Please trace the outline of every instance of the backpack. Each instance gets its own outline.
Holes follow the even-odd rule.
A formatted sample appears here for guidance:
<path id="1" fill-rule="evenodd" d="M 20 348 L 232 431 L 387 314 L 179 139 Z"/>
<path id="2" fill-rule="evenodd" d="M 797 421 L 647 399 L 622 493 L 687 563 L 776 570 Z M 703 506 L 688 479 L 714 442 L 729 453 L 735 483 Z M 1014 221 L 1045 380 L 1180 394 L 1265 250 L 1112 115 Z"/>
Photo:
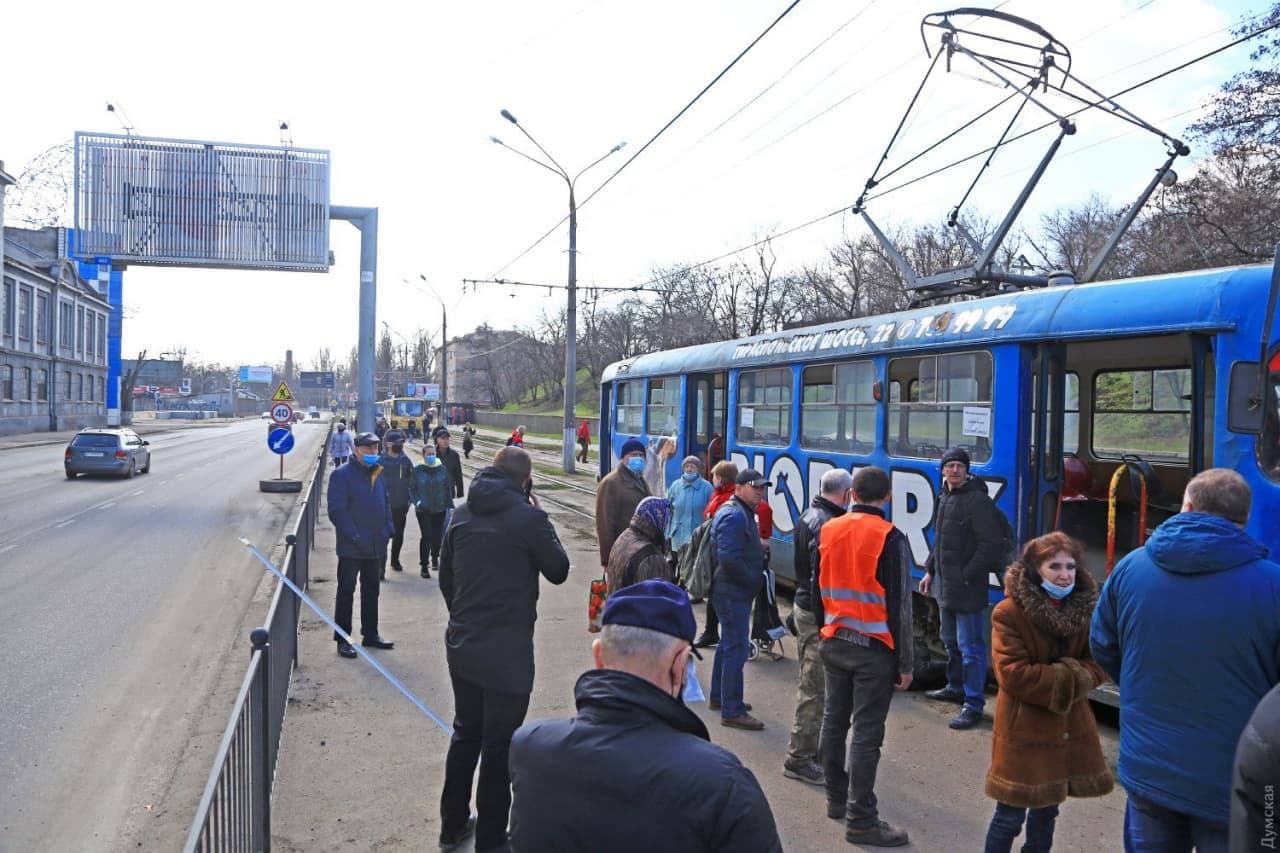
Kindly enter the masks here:
<path id="1" fill-rule="evenodd" d="M 715 538 L 712 532 L 713 518 L 705 521 L 692 533 L 689 546 L 684 553 L 684 559 L 679 567 L 679 573 L 687 590 L 692 598 L 705 598 L 710 594 L 711 580 L 715 572 L 717 559 L 716 554 Z"/>
<path id="2" fill-rule="evenodd" d="M 1018 559 L 1018 546 L 1016 534 L 1011 523 L 1003 511 L 992 503 L 1002 534 L 1001 564 L 996 571 L 996 576 L 1003 587 L 1006 568 Z"/>

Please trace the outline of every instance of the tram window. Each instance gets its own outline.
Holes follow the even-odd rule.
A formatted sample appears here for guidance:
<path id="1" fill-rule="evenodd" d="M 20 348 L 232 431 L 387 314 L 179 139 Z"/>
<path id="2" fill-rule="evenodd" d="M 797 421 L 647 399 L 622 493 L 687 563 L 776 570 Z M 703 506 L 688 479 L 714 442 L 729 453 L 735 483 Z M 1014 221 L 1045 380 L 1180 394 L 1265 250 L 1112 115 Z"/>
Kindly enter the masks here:
<path id="1" fill-rule="evenodd" d="M 783 446 L 789 444 L 791 437 L 791 416 L 792 372 L 785 367 L 765 370 L 745 371 L 739 374 L 737 435 L 739 442 L 749 444 Z"/>
<path id="2" fill-rule="evenodd" d="M 643 383 L 639 381 L 630 381 L 617 384 L 617 400 L 615 426 L 617 432 L 629 435 L 637 435 L 643 433 Z"/>
<path id="3" fill-rule="evenodd" d="M 1065 390 L 1062 449 L 1064 453 L 1078 453 L 1080 428 L 1079 395 L 1079 374 L 1074 372 L 1067 372 L 1064 376 Z M 1032 398 L 1034 407 L 1038 401 L 1037 387 L 1038 383 L 1038 376 L 1032 375 Z M 1035 447 L 1035 437 L 1033 429 L 1030 444 Z"/>
<path id="4" fill-rule="evenodd" d="M 1130 453 L 1151 460 L 1183 462 L 1188 461 L 1191 424 L 1191 370 L 1187 368 L 1099 372 L 1094 379 L 1094 404 L 1092 420 L 1093 451 L 1095 456 L 1116 458 Z"/>
<path id="5" fill-rule="evenodd" d="M 870 452 L 874 448 L 876 405 L 872 389 L 876 380 L 874 365 L 870 360 L 807 367 L 803 372 L 801 411 L 801 445 L 808 448 L 860 453 Z"/>
<path id="6" fill-rule="evenodd" d="M 1267 399 L 1265 405 L 1262 430 L 1259 439 L 1261 468 L 1272 480 L 1280 480 L 1280 349 L 1276 349 L 1272 353 L 1268 362 L 1268 373 L 1265 385 Z"/>
<path id="7" fill-rule="evenodd" d="M 656 435 L 669 435 L 677 432 L 680 381 L 677 377 L 663 379 L 651 380 L 649 385 L 648 414 L 649 433 Z"/>
<path id="8" fill-rule="evenodd" d="M 973 462 L 985 462 L 991 457 L 990 435 L 964 435 L 964 408 L 977 407 L 988 409 L 988 429 L 991 422 L 993 365 L 990 352 L 978 351 L 936 356 L 895 359 L 890 362 L 890 401 L 888 413 L 888 434 L 889 450 L 892 455 L 922 458 L 940 458 L 949 447 L 960 446 L 967 450 Z M 908 400 L 902 401 L 901 382 L 906 382 Z"/>
<path id="9" fill-rule="evenodd" d="M 715 375 L 712 396 L 712 435 L 725 436 L 726 388 L 725 390 L 726 377 L 724 373 Z"/>

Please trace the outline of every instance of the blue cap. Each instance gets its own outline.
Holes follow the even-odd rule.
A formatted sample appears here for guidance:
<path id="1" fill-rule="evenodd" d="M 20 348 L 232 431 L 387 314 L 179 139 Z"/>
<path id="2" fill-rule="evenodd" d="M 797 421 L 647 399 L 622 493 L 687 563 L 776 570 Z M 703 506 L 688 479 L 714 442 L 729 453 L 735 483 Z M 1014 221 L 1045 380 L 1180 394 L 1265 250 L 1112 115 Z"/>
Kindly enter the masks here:
<path id="1" fill-rule="evenodd" d="M 638 582 L 611 593 L 606 601 L 601 620 L 602 625 L 623 625 L 644 628 L 685 640 L 692 644 L 696 635 L 696 622 L 689 597 L 686 591 L 668 581 L 653 579 Z"/>
<path id="2" fill-rule="evenodd" d="M 630 453 L 637 452 L 646 453 L 646 448 L 644 443 L 637 439 L 632 438 L 623 443 L 620 452 L 620 457 L 624 457 Z"/>

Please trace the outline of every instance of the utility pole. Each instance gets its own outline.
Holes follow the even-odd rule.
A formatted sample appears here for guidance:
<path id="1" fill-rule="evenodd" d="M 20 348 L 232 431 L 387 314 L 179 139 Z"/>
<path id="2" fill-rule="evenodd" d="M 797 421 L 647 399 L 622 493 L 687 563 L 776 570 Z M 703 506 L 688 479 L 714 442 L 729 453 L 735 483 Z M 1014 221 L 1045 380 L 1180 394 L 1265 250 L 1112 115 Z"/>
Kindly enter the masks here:
<path id="1" fill-rule="evenodd" d="M 448 365 L 447 359 L 448 353 L 447 320 L 447 310 L 442 299 L 441 303 L 442 311 L 442 336 L 441 359 L 441 406 L 447 408 L 448 402 L 448 377 L 447 373 Z M 442 423 L 444 418 L 444 414 L 442 410 Z"/>

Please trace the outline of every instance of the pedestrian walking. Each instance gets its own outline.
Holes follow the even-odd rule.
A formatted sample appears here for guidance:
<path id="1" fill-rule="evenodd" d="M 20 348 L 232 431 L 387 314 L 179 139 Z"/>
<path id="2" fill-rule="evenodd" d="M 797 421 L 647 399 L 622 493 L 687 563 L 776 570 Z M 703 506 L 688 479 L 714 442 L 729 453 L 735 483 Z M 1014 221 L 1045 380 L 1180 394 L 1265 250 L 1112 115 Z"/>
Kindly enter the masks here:
<path id="1" fill-rule="evenodd" d="M 638 581 L 652 579 L 673 580 L 670 566 L 665 553 L 665 532 L 673 514 L 670 500 L 650 496 L 640 501 L 628 526 L 614 542 L 606 569 L 606 581 L 609 595 Z"/>
<path id="2" fill-rule="evenodd" d="M 1126 554 L 1106 580 L 1091 624 L 1092 655 L 1119 687 L 1121 708 L 1118 777 L 1128 794 L 1124 832 L 1126 849 L 1219 852 L 1227 850 L 1233 760 L 1239 738 L 1258 703 L 1280 680 L 1280 566 L 1267 559 L 1267 548 L 1245 533 L 1252 497 L 1247 482 L 1235 471 L 1216 467 L 1197 474 L 1186 486 L 1180 513 L 1161 524 L 1143 547 Z"/>
<path id="3" fill-rule="evenodd" d="M 448 513 L 454 507 L 452 479 L 441 458 L 429 447 L 423 461 L 414 467 L 409 491 L 420 532 L 419 555 L 420 577 L 429 579 L 433 569 L 438 571 L 440 555 Z"/>
<path id="4" fill-rule="evenodd" d="M 390 429 L 390 428 L 385 418 L 379 417 L 376 422 L 374 431 L 381 444 L 386 434 Z"/>
<path id="5" fill-rule="evenodd" d="M 447 427 L 437 427 L 433 435 L 433 443 L 436 454 L 444 466 L 450 477 L 451 488 L 455 497 L 460 498 L 464 496 L 464 477 L 460 458 L 456 451 L 450 448 L 451 437 Z"/>
<path id="6" fill-rule="evenodd" d="M 447 755 L 441 805 L 440 847 L 451 850 L 474 831 L 477 850 L 504 849 L 510 804 L 508 754 L 511 736 L 524 720 L 534 680 L 533 636 L 540 577 L 559 585 L 568 577 L 569 559 L 547 515 L 524 490 L 531 483 L 532 463 L 528 454 L 519 448 L 502 448 L 494 458 L 494 466 L 481 469 L 473 479 L 465 505 L 457 509 L 444 537 L 439 572 L 440 589 L 450 614 L 446 636 L 446 654 L 454 697 L 454 732 Z M 477 817 L 470 817 L 471 791 L 478 761 L 480 766 L 476 795 Z"/>
<path id="7" fill-rule="evenodd" d="M 474 437 L 477 431 L 468 420 L 464 425 L 462 429 L 463 437 L 463 441 L 462 445 L 465 458 L 469 459 L 471 453 L 474 448 Z"/>
<path id="8" fill-rule="evenodd" d="M 577 456 L 577 460 L 585 464 L 588 462 L 588 455 L 591 437 L 590 432 L 590 425 L 588 420 L 582 419 L 578 428 L 576 435 L 580 450 Z"/>
<path id="9" fill-rule="evenodd" d="M 986 795 L 998 801 L 986 835 L 985 853 L 1008 853 L 1026 823 L 1024 851 L 1050 851 L 1059 807 L 1069 797 L 1099 797 L 1110 793 L 1115 785 L 1102 750 L 1094 714 L 1088 703 L 1089 693 L 1107 679 L 1105 673 L 1092 658 L 1089 646 L 1089 624 L 1098 596 L 1098 586 L 1084 564 L 1082 545 L 1064 533 L 1056 531 L 1028 542 L 1019 560 L 1007 568 L 1004 581 L 1005 597 L 992 612 L 992 658 L 999 691 L 996 706 L 991 764 L 985 780 Z"/>
<path id="10" fill-rule="evenodd" d="M 713 493 L 704 511 L 703 520 L 713 519 L 717 511 L 726 503 L 732 500 L 736 489 L 736 479 L 739 472 L 736 464 L 723 459 L 712 468 Z M 704 630 L 695 642 L 697 648 L 713 648 L 719 643 L 719 621 L 712 600 L 708 597 L 705 609 Z"/>
<path id="11" fill-rule="evenodd" d="M 799 680 L 796 697 L 796 707 L 787 756 L 783 769 L 784 775 L 814 785 L 825 785 L 822 766 L 817 762 L 819 741 L 825 702 L 825 674 L 819 651 L 824 615 L 821 599 L 812 589 L 812 579 L 818 575 L 821 530 L 828 522 L 845 514 L 851 499 L 852 475 L 846 470 L 834 469 L 824 473 L 820 481 L 820 493 L 799 517 L 795 526 L 793 543 L 795 588 L 792 615 L 798 637 Z"/>
<path id="12" fill-rule="evenodd" d="M 749 469 L 738 474 L 734 498 L 716 512 L 712 531 L 716 544 L 717 568 L 713 577 L 711 598 L 724 631 L 714 657 L 709 708 L 721 711 L 721 725 L 753 731 L 764 729 L 763 722 L 749 714 L 750 706 L 744 702 L 743 669 L 747 659 L 752 603 L 762 584 L 765 569 L 764 554 L 755 517 L 756 506 L 763 498 L 769 483 L 759 472 Z"/>
<path id="13" fill-rule="evenodd" d="M 387 543 L 393 532 L 393 522 L 377 450 L 379 440 L 371 433 L 361 433 L 354 438 L 355 453 L 348 464 L 335 469 L 330 475 L 327 494 L 329 518 L 335 529 L 338 561 L 338 585 L 336 595 L 334 622 L 351 636 L 354 590 L 359 582 L 362 646 L 391 650 L 395 645 L 381 637 L 378 631 L 378 604 L 381 568 L 385 560 Z M 356 651 L 335 631 L 338 655 L 348 658 L 356 658 Z"/>
<path id="14" fill-rule="evenodd" d="M 597 491 L 595 510 L 595 520 L 601 566 L 607 571 L 611 550 L 615 541 L 629 525 L 637 506 L 643 498 L 651 495 L 643 477 L 646 453 L 644 444 L 636 439 L 630 439 L 623 444 L 618 465 L 600 480 Z"/>
<path id="15" fill-rule="evenodd" d="M 860 469 L 852 480 L 853 505 L 849 511 L 822 526 L 819 556 L 810 594 L 820 597 L 824 620 L 819 651 L 825 672 L 825 704 L 819 748 L 826 789 L 828 818 L 846 821 L 846 842 L 868 846 L 893 847 L 908 844 L 908 834 L 880 819 L 874 787 L 885 731 L 885 723 L 894 691 L 905 691 L 911 685 L 913 665 L 911 575 L 912 557 L 906 536 L 888 521 L 885 510 L 890 500 L 890 479 L 886 472 L 873 466 Z M 846 754 L 846 736 L 853 729 Z"/>
<path id="16" fill-rule="evenodd" d="M 391 568 L 395 571 L 403 571 L 400 559 L 410 501 L 409 487 L 413 476 L 413 463 L 404 452 L 404 436 L 399 430 L 391 430 L 385 436 L 386 450 L 381 454 L 380 461 L 394 528 L 390 551 Z M 385 580 L 386 566 L 385 560 L 381 568 L 381 577 Z"/>
<path id="17" fill-rule="evenodd" d="M 330 440 L 329 447 L 329 452 L 335 467 L 345 464 L 355 452 L 352 436 L 347 430 L 345 422 L 339 422 Z"/>
<path id="18" fill-rule="evenodd" d="M 666 492 L 672 504 L 672 518 L 667 532 L 677 565 L 683 564 L 694 532 L 703 521 L 703 514 L 711 498 L 713 489 L 711 483 L 702 476 L 702 461 L 698 456 L 690 455 L 683 460 L 681 477 L 670 484 Z"/>
<path id="19" fill-rule="evenodd" d="M 948 652 L 947 686 L 924 694 L 930 698 L 963 705 L 959 714 L 948 724 L 955 730 L 971 729 L 981 721 L 985 702 L 987 663 L 983 615 L 988 603 L 988 576 L 1005 568 L 1000 564 L 1004 548 L 1004 528 L 998 517 L 1000 512 L 990 497 L 984 481 L 970 473 L 970 458 L 963 448 L 952 448 L 941 457 L 943 488 L 937 496 L 933 524 L 935 539 L 919 588 L 922 594 L 934 596 L 938 603 L 941 639 Z"/>
<path id="20" fill-rule="evenodd" d="M 577 714 L 573 719 L 527 723 L 514 734 L 510 752 L 513 799 L 511 818 L 512 850 L 524 851 L 612 851 L 616 853 L 651 853 L 655 851 L 769 853 L 782 850 L 771 808 L 754 775 L 730 751 L 711 743 L 705 724 L 683 703 L 686 690 L 696 679 L 693 670 L 695 620 L 687 593 L 666 581 L 646 579 L 610 596 L 602 615 L 602 630 L 592 649 L 595 668 L 581 675 L 575 687 Z"/>
<path id="21" fill-rule="evenodd" d="M 1231 853 L 1249 853 L 1264 849 L 1276 849 L 1279 830 L 1276 824 L 1276 793 L 1280 778 L 1280 685 L 1270 691 L 1257 706 L 1240 739 L 1236 752 L 1231 793 L 1231 811 L 1229 835 Z"/>

